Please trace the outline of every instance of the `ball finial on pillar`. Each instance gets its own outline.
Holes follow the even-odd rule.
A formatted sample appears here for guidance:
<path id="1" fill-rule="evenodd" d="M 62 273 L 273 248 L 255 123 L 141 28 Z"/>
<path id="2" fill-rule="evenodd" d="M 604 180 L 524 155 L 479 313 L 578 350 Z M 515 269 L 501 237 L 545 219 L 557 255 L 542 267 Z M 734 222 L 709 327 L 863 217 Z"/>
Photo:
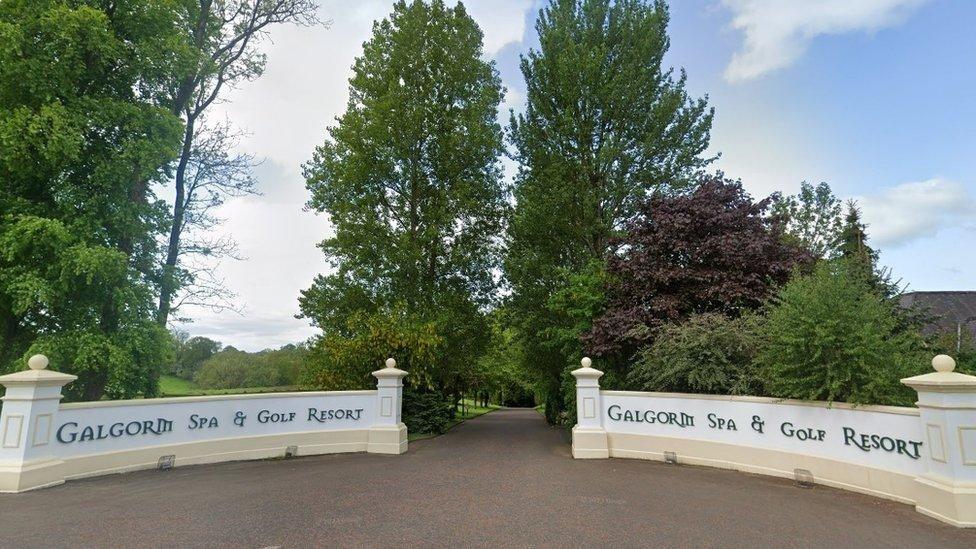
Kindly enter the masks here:
<path id="1" fill-rule="evenodd" d="M 396 367 L 396 363 L 395 359 L 391 357 L 391 358 L 386 359 L 385 364 L 386 368 L 394 368 Z"/>
<path id="2" fill-rule="evenodd" d="M 955 368 L 956 364 L 953 358 L 945 354 L 941 354 L 933 358 L 932 363 L 933 368 L 938 372 L 952 372 Z"/>
<path id="3" fill-rule="evenodd" d="M 28 361 L 28 365 L 31 370 L 42 370 L 46 369 L 49 363 L 49 359 L 44 355 L 40 354 L 37 354 L 30 357 Z"/>
<path id="4" fill-rule="evenodd" d="M 590 368 L 592 364 L 592 360 L 588 357 L 583 357 L 581 361 L 581 363 L 582 367 L 586 368 Z"/>

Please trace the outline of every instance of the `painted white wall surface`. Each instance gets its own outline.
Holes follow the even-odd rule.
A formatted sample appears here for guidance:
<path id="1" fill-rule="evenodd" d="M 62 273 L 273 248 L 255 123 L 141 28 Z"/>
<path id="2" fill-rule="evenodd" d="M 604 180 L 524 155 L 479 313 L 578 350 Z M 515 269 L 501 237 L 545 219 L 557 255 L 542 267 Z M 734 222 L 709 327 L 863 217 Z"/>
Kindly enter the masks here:
<path id="1" fill-rule="evenodd" d="M 59 411 L 51 442 L 61 458 L 155 446 L 263 435 L 370 428 L 374 422 L 376 391 L 290 393 L 197 397 L 86 403 L 64 404 Z"/>
<path id="2" fill-rule="evenodd" d="M 391 357 L 385 367 L 371 373 L 377 380 L 377 390 L 279 393 L 188 397 L 60 404 L 62 387 L 76 380 L 76 376 L 47 370 L 48 358 L 37 354 L 28 361 L 28 370 L 0 376 L 0 384 L 6 388 L 0 413 L 0 492 L 20 492 L 63 483 L 66 479 L 159 467 L 187 465 L 235 460 L 346 452 L 401 454 L 408 450 L 407 428 L 401 420 L 403 378 L 407 375 Z"/>
<path id="3" fill-rule="evenodd" d="M 652 459 L 718 467 L 798 479 L 913 504 L 919 512 L 960 527 L 976 527 L 976 377 L 955 372 L 955 363 L 950 356 L 940 355 L 932 359 L 933 372 L 900 380 L 919 394 L 915 407 L 859 406 L 755 397 L 616 391 L 601 391 L 599 385 L 600 372 L 587 357 L 573 373 L 577 380 L 577 424 L 573 430 L 573 456 L 578 459 L 629 458 Z"/>
<path id="4" fill-rule="evenodd" d="M 603 419 L 606 432 L 662 436 L 703 440 L 749 446 L 815 456 L 910 474 L 921 473 L 925 469 L 922 457 L 924 436 L 917 409 L 867 406 L 853 409 L 843 404 L 830 406 L 825 403 L 795 403 L 755 397 L 716 397 L 659 393 L 629 394 L 623 392 L 603 391 Z"/>

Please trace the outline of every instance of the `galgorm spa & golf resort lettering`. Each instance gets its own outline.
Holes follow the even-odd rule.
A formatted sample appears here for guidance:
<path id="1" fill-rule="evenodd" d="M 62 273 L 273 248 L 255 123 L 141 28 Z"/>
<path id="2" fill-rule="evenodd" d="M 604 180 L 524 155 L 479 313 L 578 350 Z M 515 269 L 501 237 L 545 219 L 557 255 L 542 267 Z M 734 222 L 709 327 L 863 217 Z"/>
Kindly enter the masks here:
<path id="1" fill-rule="evenodd" d="M 618 405 L 611 405 L 608 410 L 608 416 L 611 420 L 620 421 L 642 423 L 656 423 L 674 425 L 684 428 L 694 426 L 694 417 L 685 413 L 678 413 L 665 411 L 657 412 L 650 410 L 628 410 L 621 412 L 621 407 Z"/>
<path id="2" fill-rule="evenodd" d="M 81 443 L 115 438 L 151 435 L 160 435 L 174 431 L 174 420 L 162 418 L 126 421 L 107 424 L 81 426 L 75 422 L 66 422 L 56 430 L 56 439 L 63 444 Z M 254 419 L 258 425 L 282 425 L 299 421 L 303 419 L 307 422 L 322 423 L 338 421 L 359 421 L 363 419 L 364 408 L 340 409 L 307 408 L 307 415 L 301 415 L 295 411 L 262 409 L 255 414 Z M 211 430 L 220 429 L 222 425 L 231 424 L 237 429 L 250 425 L 248 414 L 243 411 L 236 411 L 231 417 L 225 418 L 197 413 L 190 414 L 186 426 L 186 431 Z"/>
<path id="3" fill-rule="evenodd" d="M 778 433 L 785 437 L 806 443 L 825 443 L 830 438 L 828 430 L 819 427 L 801 426 L 789 421 L 778 422 L 779 428 L 773 431 L 765 430 L 765 419 L 754 414 L 748 422 L 737 422 L 731 418 L 722 418 L 710 412 L 707 416 L 707 428 L 714 430 L 738 432 L 738 425 L 749 425 L 753 431 L 764 436 L 769 432 Z M 920 459 L 922 442 L 903 439 L 895 437 L 869 433 L 859 433 L 851 427 L 842 427 L 843 445 L 855 447 L 865 452 L 880 450 L 884 452 L 907 456 L 914 460 Z M 607 416 L 611 421 L 671 425 L 683 428 L 695 427 L 695 416 L 684 412 L 644 410 L 623 410 L 620 405 L 614 404 L 607 408 Z"/>
<path id="4" fill-rule="evenodd" d="M 77 442 L 82 442 L 127 436 L 152 435 L 159 435 L 173 430 L 173 421 L 162 418 L 152 420 L 132 421 L 125 423 L 121 422 L 105 425 L 85 426 L 79 430 L 77 422 L 68 422 L 60 426 L 57 431 L 56 437 L 59 442 L 67 444 Z"/>

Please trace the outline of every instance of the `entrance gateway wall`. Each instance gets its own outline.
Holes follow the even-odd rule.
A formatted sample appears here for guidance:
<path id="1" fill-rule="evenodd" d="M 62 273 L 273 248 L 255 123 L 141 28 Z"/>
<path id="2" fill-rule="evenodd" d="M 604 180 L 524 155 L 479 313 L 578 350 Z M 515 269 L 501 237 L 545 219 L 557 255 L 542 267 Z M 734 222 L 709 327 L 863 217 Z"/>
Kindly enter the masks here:
<path id="1" fill-rule="evenodd" d="M 919 393 L 917 407 L 856 406 L 840 403 L 795 401 L 771 398 L 599 390 L 600 371 L 592 368 L 590 359 L 583 359 L 582 367 L 572 373 L 577 379 L 577 424 L 573 430 L 573 457 L 580 459 L 615 457 L 674 461 L 805 480 L 912 504 L 920 512 L 957 526 L 976 527 L 976 377 L 953 372 L 955 364 L 949 356 L 941 355 L 932 360 L 936 372 L 901 380 Z"/>
<path id="2" fill-rule="evenodd" d="M 38 354 L 29 360 L 30 370 L 0 376 L 0 383 L 7 388 L 0 414 L 0 492 L 18 492 L 62 483 L 67 479 L 151 468 L 297 455 L 355 452 L 399 454 L 407 450 L 407 427 L 401 422 L 403 370 L 396 369 L 394 359 L 387 359 L 386 367 L 372 373 L 378 380 L 377 390 L 274 393 L 88 402 L 60 404 L 61 388 L 77 377 L 47 370 L 47 359 Z"/>

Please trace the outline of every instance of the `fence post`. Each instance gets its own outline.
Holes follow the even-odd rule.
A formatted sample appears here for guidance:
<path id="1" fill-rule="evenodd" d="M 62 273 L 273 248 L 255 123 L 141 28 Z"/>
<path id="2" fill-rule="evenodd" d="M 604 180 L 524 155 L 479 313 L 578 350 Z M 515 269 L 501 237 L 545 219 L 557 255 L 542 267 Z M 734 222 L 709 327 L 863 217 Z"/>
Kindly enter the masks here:
<path id="1" fill-rule="evenodd" d="M 572 431 L 572 449 L 573 457 L 579 459 L 596 459 L 609 457 L 608 440 L 603 421 L 602 397 L 600 392 L 599 379 L 604 373 L 591 367 L 592 360 L 585 356 L 581 361 L 581 368 L 571 372 L 576 379 L 576 385 L 577 397 L 576 401 L 577 415 L 577 422 Z"/>
<path id="2" fill-rule="evenodd" d="M 925 434 L 923 456 L 927 471 L 915 479 L 917 489 L 916 508 L 919 512 L 958 526 L 976 527 L 976 377 L 954 372 L 956 362 L 948 355 L 938 355 L 931 361 L 935 372 L 903 379 L 901 382 L 917 391 L 921 422 Z"/>
<path id="3" fill-rule="evenodd" d="M 396 361 L 392 358 L 387 358 L 385 368 L 372 372 L 373 376 L 377 378 L 377 409 L 373 424 L 369 431 L 367 449 L 367 453 L 400 454 L 406 452 L 408 444 L 407 429 L 401 419 L 402 409 L 403 378 L 407 375 L 407 372 L 396 368 Z"/>
<path id="4" fill-rule="evenodd" d="M 0 492 L 17 492 L 64 483 L 63 463 L 54 452 L 53 431 L 61 397 L 61 387 L 78 378 L 72 375 L 46 370 L 49 361 L 44 355 L 33 355 L 28 362 L 29 369 L 11 374 L 0 376 L 0 383 L 6 388 L 0 420 Z"/>

